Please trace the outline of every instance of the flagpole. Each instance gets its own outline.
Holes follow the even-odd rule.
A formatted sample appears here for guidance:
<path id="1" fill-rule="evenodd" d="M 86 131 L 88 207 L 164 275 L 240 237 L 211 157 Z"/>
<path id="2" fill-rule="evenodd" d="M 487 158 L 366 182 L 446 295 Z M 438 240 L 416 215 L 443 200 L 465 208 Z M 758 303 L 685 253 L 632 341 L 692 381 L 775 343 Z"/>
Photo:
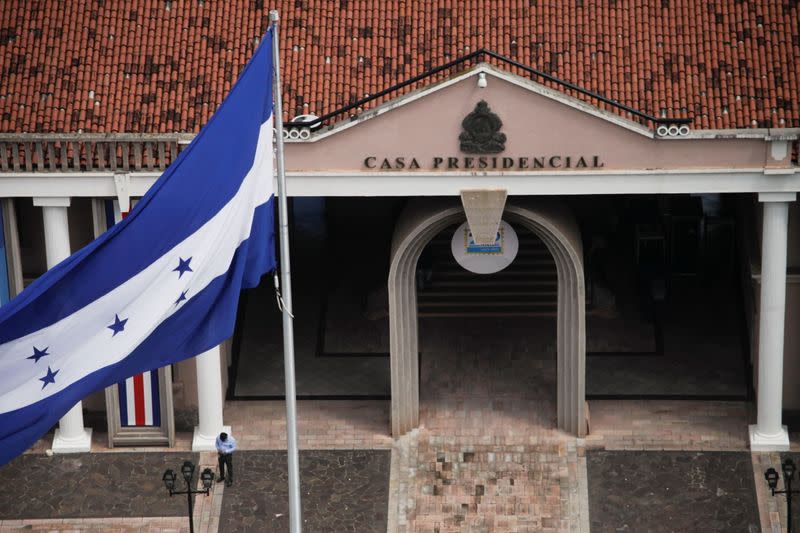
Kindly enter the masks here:
<path id="1" fill-rule="evenodd" d="M 299 480 L 299 465 L 296 424 L 296 404 L 293 327 L 287 204 L 285 176 L 283 131 L 278 29 L 279 23 L 279 12 L 273 9 L 269 14 L 273 26 L 274 96 L 275 103 L 273 111 L 273 119 L 276 130 L 280 241 L 281 281 L 283 320 L 283 329 L 287 430 L 290 533 L 301 533 L 301 514 Z"/>

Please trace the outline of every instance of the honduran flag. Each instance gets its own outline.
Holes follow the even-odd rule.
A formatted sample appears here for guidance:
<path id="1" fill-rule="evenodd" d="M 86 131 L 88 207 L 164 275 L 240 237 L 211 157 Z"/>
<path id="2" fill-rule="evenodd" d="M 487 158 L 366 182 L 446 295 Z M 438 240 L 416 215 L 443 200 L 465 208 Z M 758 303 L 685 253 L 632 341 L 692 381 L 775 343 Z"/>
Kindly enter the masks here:
<path id="1" fill-rule="evenodd" d="M 272 35 L 270 30 L 215 115 L 134 207 L 129 216 L 84 248 L 55 266 L 0 310 L 0 465 L 9 462 L 46 433 L 72 406 L 92 392 L 136 375 L 204 352 L 232 335 L 240 289 L 257 285 L 261 276 L 275 267 L 273 204 Z"/>

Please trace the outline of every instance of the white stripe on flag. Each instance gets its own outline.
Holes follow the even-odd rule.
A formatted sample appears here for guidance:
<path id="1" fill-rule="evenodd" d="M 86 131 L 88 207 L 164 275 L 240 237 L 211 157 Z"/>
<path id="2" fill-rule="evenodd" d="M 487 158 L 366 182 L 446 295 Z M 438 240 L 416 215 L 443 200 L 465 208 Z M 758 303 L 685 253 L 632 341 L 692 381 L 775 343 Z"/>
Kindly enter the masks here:
<path id="1" fill-rule="evenodd" d="M 145 418 L 144 425 L 153 426 L 153 413 L 152 392 L 151 371 L 147 371 L 142 374 L 143 378 L 144 411 Z"/>
<path id="2" fill-rule="evenodd" d="M 127 425 L 136 426 L 135 415 L 135 397 L 133 377 L 125 379 L 126 398 L 127 408 Z"/>

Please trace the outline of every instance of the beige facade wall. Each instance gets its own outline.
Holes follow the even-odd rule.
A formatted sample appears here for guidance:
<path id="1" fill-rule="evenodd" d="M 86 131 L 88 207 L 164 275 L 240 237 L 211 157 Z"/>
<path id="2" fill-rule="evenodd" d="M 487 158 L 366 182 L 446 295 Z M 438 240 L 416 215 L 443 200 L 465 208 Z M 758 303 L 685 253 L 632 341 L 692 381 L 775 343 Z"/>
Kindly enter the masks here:
<path id="1" fill-rule="evenodd" d="M 398 107 L 372 119 L 359 119 L 359 123 L 315 142 L 286 144 L 287 171 L 371 171 L 363 165 L 366 157 L 375 155 L 378 168 L 385 157 L 394 165 L 396 157 L 403 157 L 406 167 L 400 170 L 409 171 L 410 160 L 414 157 L 424 170 L 433 170 L 433 158 L 453 156 L 463 161 L 464 154 L 460 153 L 458 137 L 462 130 L 461 122 L 480 100 L 485 100 L 503 122 L 502 132 L 507 136 L 506 149 L 499 157 L 543 157 L 561 156 L 561 168 L 566 170 L 565 156 L 570 156 L 573 171 L 579 157 L 599 156 L 603 170 L 634 169 L 755 168 L 765 166 L 768 144 L 761 139 L 674 140 L 650 138 L 561 102 L 498 78 L 489 77 L 488 87 L 480 89 L 471 77 Z"/>

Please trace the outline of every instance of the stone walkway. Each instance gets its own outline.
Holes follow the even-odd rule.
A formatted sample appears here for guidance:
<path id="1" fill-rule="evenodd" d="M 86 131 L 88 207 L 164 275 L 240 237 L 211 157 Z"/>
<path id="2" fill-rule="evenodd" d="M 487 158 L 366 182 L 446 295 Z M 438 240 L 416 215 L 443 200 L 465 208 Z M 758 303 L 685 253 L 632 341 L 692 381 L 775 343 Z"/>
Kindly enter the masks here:
<path id="1" fill-rule="evenodd" d="M 387 531 L 387 519 L 390 453 L 384 450 L 334 451 L 315 450 L 300 452 L 301 502 L 304 532 L 327 532 L 382 533 Z M 226 532 L 265 531 L 288 531 L 289 527 L 286 453 L 275 451 L 248 451 L 237 454 L 236 482 L 225 490 L 220 521 L 220 530 Z"/>
<path id="2" fill-rule="evenodd" d="M 758 509 L 750 453 L 744 452 L 588 451 L 587 456 L 589 496 L 589 506 L 592 533 L 625 531 L 670 532 L 692 532 L 696 531 L 728 533 L 739 532 L 748 533 L 760 530 Z"/>
<path id="3" fill-rule="evenodd" d="M 169 498 L 161 480 L 163 472 L 168 468 L 178 471 L 184 460 L 198 464 L 198 454 L 186 453 L 122 453 L 118 454 L 83 454 L 48 456 L 25 454 L 0 469 L 0 486 L 5 487 L 0 493 L 0 520 L 16 519 L 93 518 L 149 516 L 171 517 L 185 515 L 188 509 L 185 498 Z"/>

